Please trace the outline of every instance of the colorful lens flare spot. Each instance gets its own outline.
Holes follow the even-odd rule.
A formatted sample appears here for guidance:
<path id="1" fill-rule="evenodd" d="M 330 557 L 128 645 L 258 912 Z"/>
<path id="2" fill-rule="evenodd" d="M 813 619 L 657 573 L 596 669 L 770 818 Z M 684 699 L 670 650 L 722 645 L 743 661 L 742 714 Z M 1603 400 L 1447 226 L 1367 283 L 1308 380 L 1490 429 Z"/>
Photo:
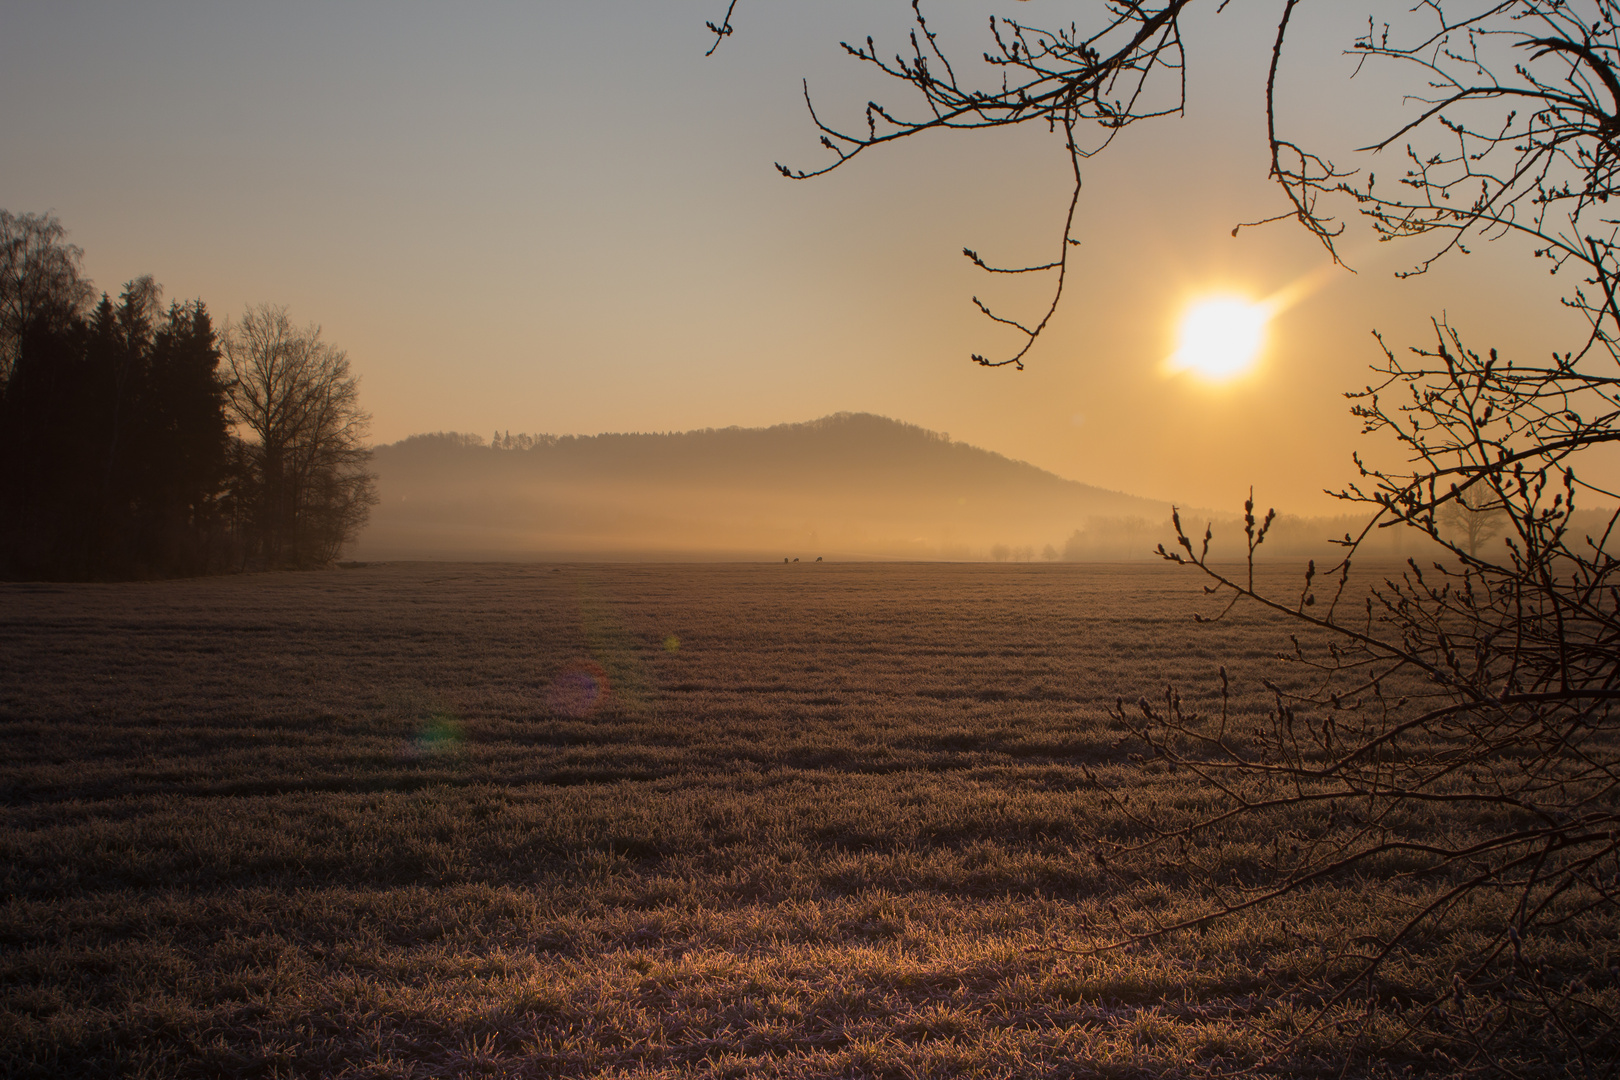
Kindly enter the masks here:
<path id="1" fill-rule="evenodd" d="M 679 651 L 680 643 L 678 636 L 671 632 L 663 641 L 663 648 L 667 651 L 673 653 Z"/>
<path id="2" fill-rule="evenodd" d="M 549 686 L 547 696 L 550 709 L 558 714 L 574 718 L 584 717 L 598 709 L 608 696 L 610 687 L 606 672 L 594 662 L 582 662 L 574 665 L 557 676 Z"/>
<path id="3" fill-rule="evenodd" d="M 457 751 L 465 740 L 462 722 L 451 713 L 434 713 L 428 719 L 412 742 L 412 749 L 416 756 L 443 756 Z"/>

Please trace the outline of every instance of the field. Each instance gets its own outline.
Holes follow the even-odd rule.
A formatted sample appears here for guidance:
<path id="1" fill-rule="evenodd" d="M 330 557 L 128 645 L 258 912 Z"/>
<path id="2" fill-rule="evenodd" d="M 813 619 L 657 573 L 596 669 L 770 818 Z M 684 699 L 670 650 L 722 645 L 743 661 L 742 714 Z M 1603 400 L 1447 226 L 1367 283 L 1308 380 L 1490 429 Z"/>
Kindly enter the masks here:
<path id="1" fill-rule="evenodd" d="M 1276 1073 L 1337 1075 L 1358 1043 L 1400 1025 L 1399 1008 L 1312 1028 L 1296 992 L 1355 928 L 1375 928 L 1410 899 L 1369 880 L 1325 885 L 1270 913 L 1123 949 L 1093 950 L 1199 902 L 1163 875 L 1098 859 L 1101 840 L 1129 838 L 1134 825 L 1097 787 L 1199 798 L 1132 760 L 1108 707 L 1177 684 L 1198 700 L 1227 664 L 1242 709 L 1264 709 L 1259 684 L 1287 629 L 1250 618 L 1198 627 L 1199 581 L 1158 565 L 373 565 L 318 573 L 117 585 L 0 585 L 0 1074 L 8 1076 L 1153 1076 L 1254 1064 Z M 1357 1062 L 1354 1072 L 1444 1069 L 1433 1045 Z M 1410 986 L 1446 985 L 1448 943 L 1438 939 Z M 1269 839 L 1232 832 L 1230 858 Z M 1534 1044 L 1507 1065 L 1537 1071 Z"/>

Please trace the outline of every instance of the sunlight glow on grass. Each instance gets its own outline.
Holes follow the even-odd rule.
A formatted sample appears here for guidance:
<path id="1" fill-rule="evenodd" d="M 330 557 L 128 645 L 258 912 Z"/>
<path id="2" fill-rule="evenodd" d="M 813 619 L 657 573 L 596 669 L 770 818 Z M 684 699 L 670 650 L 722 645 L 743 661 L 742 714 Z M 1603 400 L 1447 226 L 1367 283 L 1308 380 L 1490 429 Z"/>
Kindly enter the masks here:
<path id="1" fill-rule="evenodd" d="M 1205 298 L 1190 306 L 1183 316 L 1179 329 L 1177 350 L 1166 363 L 1171 372 L 1189 371 L 1212 381 L 1223 381 L 1243 373 L 1252 367 L 1265 343 L 1267 324 L 1273 313 L 1272 305 L 1252 302 L 1240 297 L 1225 295 Z"/>

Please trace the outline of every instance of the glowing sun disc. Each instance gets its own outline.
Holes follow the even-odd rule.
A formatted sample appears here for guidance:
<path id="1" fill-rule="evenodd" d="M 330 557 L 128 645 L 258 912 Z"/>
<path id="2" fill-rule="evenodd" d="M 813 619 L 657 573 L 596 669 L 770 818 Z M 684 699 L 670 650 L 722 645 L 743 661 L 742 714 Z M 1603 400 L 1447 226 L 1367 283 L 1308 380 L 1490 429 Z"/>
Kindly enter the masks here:
<path id="1" fill-rule="evenodd" d="M 1168 359 L 1172 371 L 1189 371 L 1213 380 L 1223 380 L 1240 374 L 1254 365 L 1265 342 L 1266 325 L 1272 313 L 1267 305 L 1229 296 L 1205 299 L 1190 307 L 1184 315 L 1180 325 L 1177 351 Z"/>

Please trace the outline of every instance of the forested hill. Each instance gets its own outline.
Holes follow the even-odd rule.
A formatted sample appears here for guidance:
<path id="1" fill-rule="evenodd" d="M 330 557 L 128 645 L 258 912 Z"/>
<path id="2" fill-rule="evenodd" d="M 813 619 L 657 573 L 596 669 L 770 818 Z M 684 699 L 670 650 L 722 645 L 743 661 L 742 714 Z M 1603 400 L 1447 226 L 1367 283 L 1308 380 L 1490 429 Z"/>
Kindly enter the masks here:
<path id="1" fill-rule="evenodd" d="M 355 554 L 357 558 L 688 557 L 843 557 L 982 558 L 995 554 L 1034 558 L 1095 518 L 1165 520 L 1169 506 L 1073 481 L 921 428 L 870 414 L 839 414 L 807 423 L 662 434 L 610 434 L 587 437 L 498 437 L 492 446 L 480 437 L 455 434 L 420 435 L 375 450 L 381 500 Z"/>

